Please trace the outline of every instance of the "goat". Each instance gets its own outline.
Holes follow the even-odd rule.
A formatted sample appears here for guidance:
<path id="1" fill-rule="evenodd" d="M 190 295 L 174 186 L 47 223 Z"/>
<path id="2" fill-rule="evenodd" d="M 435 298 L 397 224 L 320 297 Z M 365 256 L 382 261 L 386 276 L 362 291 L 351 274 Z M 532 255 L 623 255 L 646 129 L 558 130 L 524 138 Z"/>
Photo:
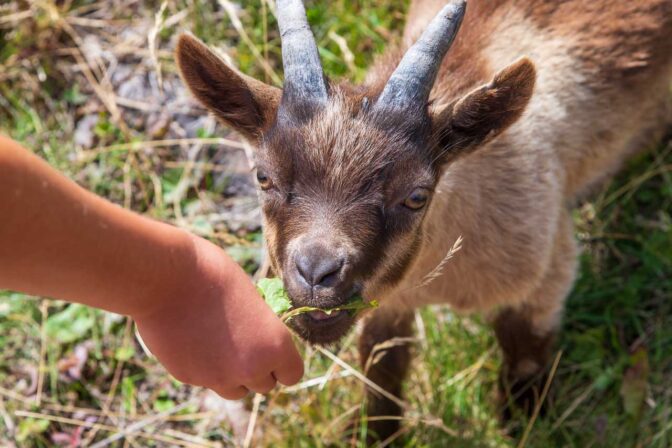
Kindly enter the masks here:
<path id="1" fill-rule="evenodd" d="M 577 250 L 570 213 L 571 205 L 592 187 L 614 173 L 628 156 L 659 138 L 670 119 L 669 85 L 672 74 L 672 1 L 568 0 L 471 0 L 467 9 L 465 1 L 413 0 L 400 44 L 387 50 L 372 67 L 363 86 L 331 82 L 324 75 L 301 0 L 277 0 L 285 81 L 281 90 L 236 72 L 193 36 L 181 35 L 176 52 L 179 70 L 194 96 L 222 121 L 259 147 L 255 155 L 266 241 L 273 271 L 282 278 L 295 306 L 338 307 L 357 294 L 380 301 L 381 307 L 365 317 L 359 347 L 363 366 L 376 345 L 392 338 L 412 335 L 413 309 L 428 304 L 448 304 L 460 312 L 481 312 L 490 314 L 504 360 L 500 381 L 512 391 L 544 371 L 577 269 Z M 312 313 L 292 320 L 294 331 L 311 343 L 326 344 L 340 339 L 355 322 L 348 313 Z M 394 346 L 366 372 L 369 378 L 398 397 L 410 359 L 408 346 Z M 442 269 L 439 277 L 423 285 L 421 280 L 437 266 L 460 235 L 464 238 L 464 249 Z M 402 410 L 391 400 L 369 395 L 368 415 L 398 415 Z M 398 422 L 391 420 L 370 425 L 382 439 L 397 430 Z M 518 404 L 530 406 L 531 395 L 522 393 Z"/>

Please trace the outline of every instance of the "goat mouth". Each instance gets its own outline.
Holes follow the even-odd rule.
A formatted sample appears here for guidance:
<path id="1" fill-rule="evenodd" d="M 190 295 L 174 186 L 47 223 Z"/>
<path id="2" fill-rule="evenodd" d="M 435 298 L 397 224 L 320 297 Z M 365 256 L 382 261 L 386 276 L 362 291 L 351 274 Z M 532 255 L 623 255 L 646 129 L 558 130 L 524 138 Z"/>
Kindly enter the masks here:
<path id="1" fill-rule="evenodd" d="M 340 297 L 323 298 L 324 302 L 316 306 L 305 306 L 306 310 L 292 317 L 286 322 L 302 339 L 312 344 L 322 345 L 334 343 L 347 335 L 363 310 L 368 303 L 362 297 L 360 287 L 353 287 L 348 294 Z M 349 299 L 342 300 L 344 296 Z M 294 308 L 300 310 L 301 306 Z"/>
<path id="2" fill-rule="evenodd" d="M 348 311 L 335 311 L 329 314 L 322 311 L 312 311 L 296 317 L 288 322 L 289 326 L 293 328 L 300 337 L 310 343 L 319 345 L 326 344 L 330 344 L 338 341 L 348 333 L 355 321 L 355 317 L 351 315 Z"/>
<path id="3" fill-rule="evenodd" d="M 325 327 L 332 326 L 335 324 L 348 317 L 348 312 L 343 310 L 344 311 L 334 311 L 330 313 L 326 313 L 323 311 L 311 311 L 310 313 L 306 313 L 307 321 L 306 323 L 315 329 L 319 331 L 320 327 Z"/>
<path id="4" fill-rule="evenodd" d="M 329 323 L 335 321 L 340 318 L 342 318 L 344 314 L 348 314 L 346 310 L 340 310 L 331 312 L 327 312 L 318 310 L 306 313 L 308 317 L 310 317 L 314 322 L 322 324 L 325 323 Z"/>

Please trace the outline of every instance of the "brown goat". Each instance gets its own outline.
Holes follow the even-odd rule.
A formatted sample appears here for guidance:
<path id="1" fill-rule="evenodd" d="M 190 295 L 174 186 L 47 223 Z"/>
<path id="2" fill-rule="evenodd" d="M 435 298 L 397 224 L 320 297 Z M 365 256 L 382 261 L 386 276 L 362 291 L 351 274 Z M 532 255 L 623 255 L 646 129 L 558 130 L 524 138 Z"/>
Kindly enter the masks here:
<path id="1" fill-rule="evenodd" d="M 628 156 L 659 138 L 670 118 L 669 86 L 672 75 L 672 0 L 471 0 L 465 14 L 465 3 L 436 0 L 413 0 L 401 46 L 389 49 L 370 71 L 365 86 L 354 87 L 325 80 L 300 0 L 278 0 L 278 19 L 282 36 L 285 85 L 282 91 L 238 73 L 192 36 L 181 36 L 176 54 L 183 78 L 195 96 L 219 118 L 258 146 L 256 161 L 267 244 L 274 271 L 282 277 L 295 305 L 328 308 L 344 304 L 355 294 L 380 301 L 383 306 L 366 317 L 359 347 L 364 366 L 374 346 L 392 338 L 411 335 L 413 309 L 426 304 L 448 304 L 460 312 L 484 312 L 493 316 L 494 328 L 504 353 L 502 384 L 515 388 L 544 371 L 567 296 L 573 284 L 578 264 L 569 207 L 595 184 L 615 172 Z M 330 343 L 342 337 L 355 322 L 348 313 L 314 313 L 292 320 L 297 333 L 312 343 Z M 367 376 L 398 397 L 410 357 L 407 346 L 395 346 L 368 369 Z M 465 248 L 443 268 L 437 279 L 420 287 L 426 275 L 438 266 L 460 235 Z M 369 396 L 369 415 L 395 415 L 401 411 L 393 402 Z M 372 426 L 381 438 L 393 433 L 398 423 L 389 420 Z M 518 400 L 529 406 L 529 393 Z"/>

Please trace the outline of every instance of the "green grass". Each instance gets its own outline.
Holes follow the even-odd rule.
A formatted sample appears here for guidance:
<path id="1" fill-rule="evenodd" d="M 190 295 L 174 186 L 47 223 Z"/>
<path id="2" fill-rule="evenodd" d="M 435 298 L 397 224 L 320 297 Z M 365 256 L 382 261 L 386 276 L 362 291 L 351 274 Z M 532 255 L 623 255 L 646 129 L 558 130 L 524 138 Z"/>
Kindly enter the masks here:
<path id="1" fill-rule="evenodd" d="M 527 447 L 672 447 L 672 250 L 672 146 L 666 143 L 631 161 L 621 174 L 577 207 L 574 217 L 583 251 L 579 279 L 571 295 L 559 344 L 562 355 L 552 386 L 547 413 L 533 422 Z M 190 434 L 228 447 L 234 435 L 231 423 L 197 415 L 212 409 L 200 404 L 203 391 L 173 382 L 153 360 L 147 359 L 124 318 L 76 306 L 0 292 L 0 445 L 51 446 L 53 433 L 73 433 L 77 424 L 44 420 L 50 416 L 84 419 L 107 405 L 114 415 L 97 421 L 113 427 L 127 426 L 136 416 L 150 415 L 186 402 L 182 421 L 162 421 L 145 429 L 148 435 Z M 234 230 L 212 220 L 213 211 L 233 200 L 224 194 L 232 178 L 209 169 L 173 204 L 171 196 L 189 174 L 183 163 L 187 152 L 178 145 L 138 151 L 111 151 L 83 160 L 73 142 L 76 126 L 93 100 L 100 102 L 70 53 L 53 51 L 77 48 L 71 36 L 47 9 L 48 1 L 27 18 L 0 29 L 0 131 L 16 138 L 63 172 L 96 193 L 150 216 L 178 223 L 183 216 L 189 227 L 225 246 L 252 272 L 256 268 L 260 247 L 259 232 Z M 494 397 L 501 358 L 490 330 L 478 317 L 458 318 L 442 307 L 421 311 L 422 328 L 415 346 L 415 361 L 405 393 L 411 408 L 400 446 L 516 447 L 519 439 L 510 435 L 498 424 Z M 362 414 L 362 384 L 352 376 L 339 377 L 344 372 L 323 355 L 305 347 L 306 381 L 330 373 L 336 374 L 325 385 L 271 394 L 260 402 L 254 446 L 352 446 L 342 435 L 348 420 Z M 256 50 L 252 51 L 217 2 L 166 1 L 165 19 L 186 10 L 184 18 L 159 32 L 160 61 L 165 77 L 175 76 L 175 65 L 166 49 L 178 30 L 187 29 L 226 52 L 246 72 L 270 82 L 279 74 L 279 44 L 275 21 L 264 1 L 245 2 L 238 15 Z M 385 7 L 374 1 L 338 2 L 310 2 L 309 14 L 327 73 L 360 81 L 368 64 L 403 24 L 404 0 Z M 160 139 L 131 119 L 138 113 L 121 108 L 125 120 L 118 122 L 110 111 L 99 105 L 93 147 Z M 162 2 L 145 2 L 131 7 L 93 6 L 91 1 L 75 0 L 60 17 L 86 16 L 101 21 L 125 20 L 130 29 L 143 19 L 152 22 Z M 67 378 L 63 367 L 77 348 L 87 347 L 88 355 L 80 380 Z M 358 365 L 353 338 L 339 346 L 339 357 L 352 366 Z M 218 147 L 204 144 L 198 163 L 222 160 Z M 80 36 L 105 34 L 100 27 L 75 26 Z M 132 446 L 166 446 L 166 442 L 135 437 Z M 522 416 L 508 428 L 519 433 L 531 422 Z M 8 2 L 9 13 L 25 10 L 27 2 Z M 62 410 L 61 405 L 90 409 L 83 413 Z M 95 437 L 99 441 L 111 433 L 101 429 Z M 95 8 L 90 16 L 81 11 L 86 7 Z M 138 52 L 146 46 L 146 39 L 139 41 Z M 220 127 L 214 134 L 227 135 Z M 204 128 L 199 135 L 212 136 Z M 267 57 L 268 69 L 260 62 Z"/>

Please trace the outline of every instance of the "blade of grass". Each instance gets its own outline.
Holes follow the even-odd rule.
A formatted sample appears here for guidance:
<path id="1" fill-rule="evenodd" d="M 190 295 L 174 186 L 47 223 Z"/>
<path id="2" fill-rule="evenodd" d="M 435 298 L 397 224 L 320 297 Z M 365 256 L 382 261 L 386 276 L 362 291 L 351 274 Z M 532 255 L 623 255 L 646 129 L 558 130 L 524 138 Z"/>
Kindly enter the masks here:
<path id="1" fill-rule="evenodd" d="M 524 448 L 534 425 L 538 417 L 547 395 L 558 368 L 563 351 L 559 351 L 557 354 L 543 390 L 539 400 L 535 407 L 533 414 L 529 422 L 517 447 L 520 448 Z"/>

